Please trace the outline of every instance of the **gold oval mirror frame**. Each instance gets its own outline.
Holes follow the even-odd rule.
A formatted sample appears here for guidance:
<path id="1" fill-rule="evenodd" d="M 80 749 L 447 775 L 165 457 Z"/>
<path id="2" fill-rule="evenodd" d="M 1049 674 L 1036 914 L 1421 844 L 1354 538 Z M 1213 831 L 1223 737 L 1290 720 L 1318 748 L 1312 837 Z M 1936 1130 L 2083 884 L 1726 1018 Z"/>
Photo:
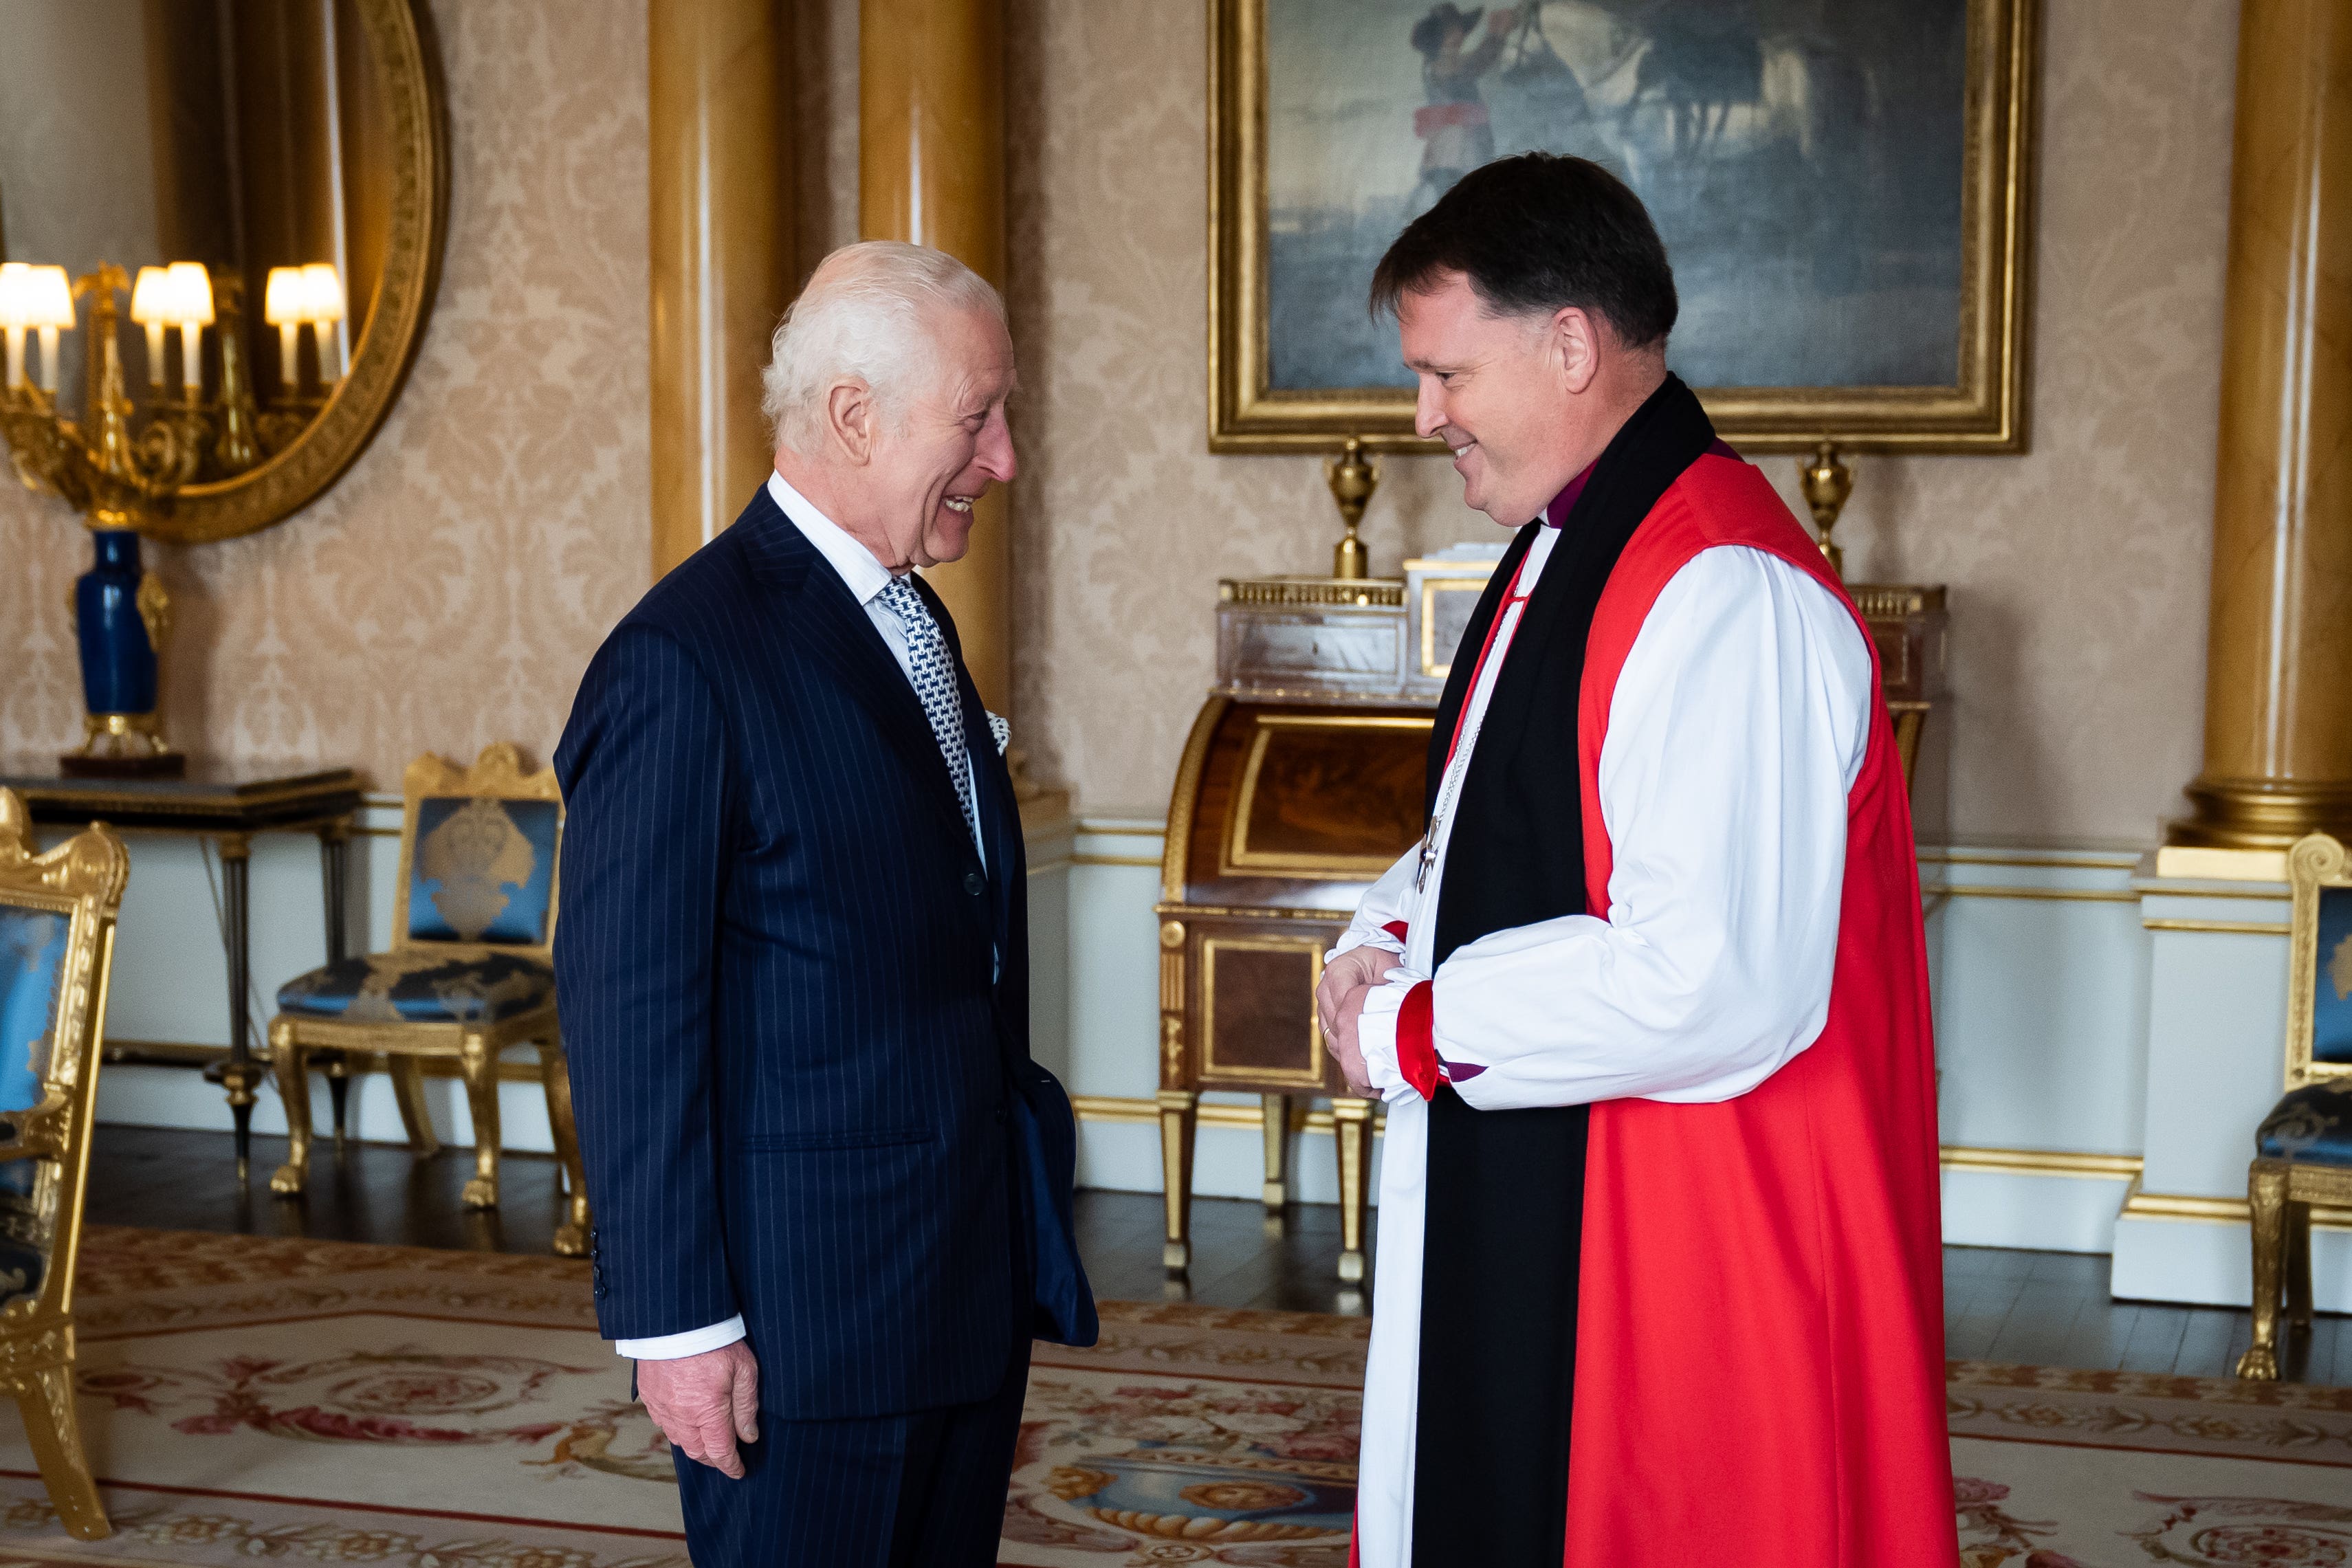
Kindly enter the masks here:
<path id="1" fill-rule="evenodd" d="M 390 195 L 380 284 L 344 373 L 322 410 L 297 439 L 259 465 L 230 479 L 185 486 L 169 514 L 142 531 L 152 538 L 177 543 L 208 542 L 247 535 L 282 521 L 319 497 L 354 462 L 384 421 L 417 351 L 437 283 L 446 222 L 448 172 L 444 97 L 424 0 L 352 0 L 366 37 L 368 64 L 379 89 L 386 123 Z"/>

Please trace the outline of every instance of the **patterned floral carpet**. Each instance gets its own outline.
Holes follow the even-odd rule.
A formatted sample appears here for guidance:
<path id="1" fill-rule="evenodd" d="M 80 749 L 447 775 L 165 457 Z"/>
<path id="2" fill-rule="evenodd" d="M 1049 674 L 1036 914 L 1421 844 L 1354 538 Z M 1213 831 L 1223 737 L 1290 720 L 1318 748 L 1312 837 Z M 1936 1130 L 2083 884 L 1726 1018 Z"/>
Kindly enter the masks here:
<path id="1" fill-rule="evenodd" d="M 87 1237 L 80 1293 L 82 1422 L 117 1533 L 100 1543 L 74 1543 L 58 1528 L 15 1420 L 0 1416 L 0 1564 L 382 1563 L 420 1568 L 685 1568 L 669 1458 L 594 1328 L 584 1266 L 564 1260 L 187 1233 L 94 1228 Z M 1000 1557 L 1025 1568 L 1130 1568 L 1197 1562 L 1246 1568 L 1343 1568 L 1366 1322 L 1357 1319 L 1120 1303 L 1105 1305 L 1103 1345 L 1087 1354 L 1040 1346 Z M 1949 1372 L 1960 1542 L 1970 1568 L 2116 1568 L 2125 1563 L 2334 1568 L 2352 1563 L 2352 1391 L 1955 1363 Z"/>

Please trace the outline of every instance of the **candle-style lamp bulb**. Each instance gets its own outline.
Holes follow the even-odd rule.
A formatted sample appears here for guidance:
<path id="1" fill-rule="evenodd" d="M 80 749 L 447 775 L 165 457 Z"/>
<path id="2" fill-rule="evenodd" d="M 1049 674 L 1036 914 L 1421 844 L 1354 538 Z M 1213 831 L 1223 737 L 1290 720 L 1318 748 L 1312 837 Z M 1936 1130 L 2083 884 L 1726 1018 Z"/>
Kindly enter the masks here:
<path id="1" fill-rule="evenodd" d="M 290 267 L 270 267 L 267 276 L 265 299 L 265 321 L 279 329 L 279 377 L 282 386 L 290 392 L 299 386 L 299 332 L 304 321 L 307 300 L 302 268 Z"/>
<path id="2" fill-rule="evenodd" d="M 166 383 L 165 344 L 166 326 L 171 323 L 169 274 L 164 267 L 150 266 L 139 268 L 133 288 L 131 310 L 131 319 L 145 329 L 148 380 L 151 388 L 160 393 Z"/>
<path id="3" fill-rule="evenodd" d="M 26 327 L 29 312 L 30 265 L 21 262 L 0 263 L 0 329 L 5 329 L 5 387 L 12 392 L 21 388 L 25 379 L 24 361 Z"/>
<path id="4" fill-rule="evenodd" d="M 202 384 L 201 329 L 214 323 L 215 312 L 209 277 L 202 263 L 174 261 L 168 269 L 168 283 L 173 317 L 182 330 L 182 382 L 187 396 L 193 401 L 201 395 Z"/>
<path id="5" fill-rule="evenodd" d="M 301 268 L 308 319 L 314 328 L 321 388 L 331 387 L 341 373 L 335 327 L 345 318 L 346 304 L 343 288 L 335 267 L 330 263 L 311 263 Z"/>
<path id="6" fill-rule="evenodd" d="M 43 390 L 54 395 L 59 389 L 61 371 L 60 330 L 71 330 L 76 323 L 69 280 L 62 266 L 36 266 L 29 268 L 26 324 L 38 329 L 42 353 L 41 382 Z"/>

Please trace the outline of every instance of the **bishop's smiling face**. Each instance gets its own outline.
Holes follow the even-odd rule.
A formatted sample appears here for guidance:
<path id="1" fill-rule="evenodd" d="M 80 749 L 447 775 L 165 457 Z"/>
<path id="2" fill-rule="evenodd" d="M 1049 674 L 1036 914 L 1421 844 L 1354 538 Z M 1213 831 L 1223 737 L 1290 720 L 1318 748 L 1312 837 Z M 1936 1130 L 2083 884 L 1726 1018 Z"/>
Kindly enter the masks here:
<path id="1" fill-rule="evenodd" d="M 1465 483 L 1465 502 L 1514 528 L 1535 517 L 1582 465 L 1560 470 L 1577 444 L 1573 435 L 1581 417 L 1572 395 L 1591 376 L 1578 377 L 1572 361 L 1580 346 L 1557 319 L 1489 313 L 1464 274 L 1448 271 L 1434 288 L 1403 293 L 1397 305 L 1402 358 L 1417 376 L 1416 432 L 1444 440 Z M 1586 330 L 1583 311 L 1568 311 L 1577 332 Z"/>
<path id="2" fill-rule="evenodd" d="M 882 492 L 875 511 L 890 549 L 875 551 L 887 568 L 928 567 L 961 559 L 969 546 L 975 500 L 993 483 L 1010 483 L 1018 470 L 1004 409 L 1015 381 L 1013 346 L 1003 326 L 986 311 L 940 311 L 930 342 L 935 367 L 902 406 L 877 423 L 870 470 Z"/>

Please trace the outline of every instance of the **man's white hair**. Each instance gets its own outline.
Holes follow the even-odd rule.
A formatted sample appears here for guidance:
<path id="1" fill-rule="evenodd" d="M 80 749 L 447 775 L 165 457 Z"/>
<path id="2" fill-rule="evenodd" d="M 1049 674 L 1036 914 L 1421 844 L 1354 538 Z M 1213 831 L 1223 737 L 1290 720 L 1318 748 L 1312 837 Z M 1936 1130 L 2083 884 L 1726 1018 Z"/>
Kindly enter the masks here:
<path id="1" fill-rule="evenodd" d="M 1003 325 L 1005 310 L 996 289 L 961 261 L 940 250 L 897 241 L 866 241 L 836 249 L 823 260 L 774 332 L 770 364 L 764 369 L 762 408 L 779 445 L 814 456 L 822 433 L 825 400 L 832 387 L 848 378 L 866 383 L 884 409 L 899 418 L 915 379 L 934 365 L 929 320 L 939 308 L 983 311 Z"/>

